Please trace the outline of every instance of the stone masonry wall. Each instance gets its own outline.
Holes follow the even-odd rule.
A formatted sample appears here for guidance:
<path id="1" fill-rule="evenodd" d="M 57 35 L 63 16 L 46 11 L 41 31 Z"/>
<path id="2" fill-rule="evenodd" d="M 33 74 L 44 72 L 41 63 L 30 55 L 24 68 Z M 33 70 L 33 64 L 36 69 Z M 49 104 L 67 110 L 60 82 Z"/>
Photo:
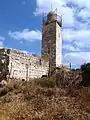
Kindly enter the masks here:
<path id="1" fill-rule="evenodd" d="M 7 51 L 3 48 L 4 49 L 0 49 L 0 82 L 2 79 L 6 79 L 6 76 L 9 72 L 8 68 L 9 62 L 9 58 L 7 54 L 8 51 Z"/>
<path id="2" fill-rule="evenodd" d="M 0 50 L 0 53 L 1 53 L 3 54 L 0 54 L 0 60 L 2 61 L 2 56 L 5 56 L 3 57 L 8 56 L 8 61 L 7 59 L 5 60 L 9 62 L 7 63 L 9 64 L 3 64 L 3 68 L 5 72 L 7 68 L 8 68 L 7 72 L 8 70 L 7 76 L 9 73 L 10 78 L 14 78 L 21 79 L 29 80 L 30 78 L 34 79 L 32 78 L 39 78 L 43 76 L 41 75 L 48 75 L 48 68 L 49 70 L 48 61 L 47 63 L 42 59 L 41 58 L 41 57 L 33 55 L 26 54 L 16 50 L 10 49 L 4 49 L 3 48 L 3 52 L 1 52 L 2 50 Z M 6 51 L 6 55 L 5 54 L 4 52 Z M 6 65 L 6 69 L 5 67 Z M 10 52 L 7 52 L 8 51 Z M 1 69 L 2 71 L 2 68 Z"/>
<path id="3" fill-rule="evenodd" d="M 60 67 L 62 63 L 62 27 L 60 27 L 60 26 L 56 21 L 56 67 Z"/>
<path id="4" fill-rule="evenodd" d="M 51 73 L 54 69 L 56 66 L 56 60 L 55 62 L 56 58 L 56 48 L 55 50 L 56 46 L 56 22 L 50 22 L 50 23 L 43 25 L 42 38 L 42 46 L 43 54 L 42 52 L 43 59 L 45 59 L 47 55 L 46 52 L 48 53 L 49 65 L 49 71 L 50 75 Z"/>
<path id="5" fill-rule="evenodd" d="M 52 74 L 55 70 L 56 67 L 60 67 L 60 66 L 62 62 L 62 45 L 61 32 L 61 28 L 58 23 L 57 21 L 51 21 L 53 22 L 46 23 L 43 25 L 42 38 L 42 51 L 43 49 L 42 54 L 43 59 L 45 59 L 47 55 L 46 53 L 48 53 L 49 67 L 49 73 Z"/>

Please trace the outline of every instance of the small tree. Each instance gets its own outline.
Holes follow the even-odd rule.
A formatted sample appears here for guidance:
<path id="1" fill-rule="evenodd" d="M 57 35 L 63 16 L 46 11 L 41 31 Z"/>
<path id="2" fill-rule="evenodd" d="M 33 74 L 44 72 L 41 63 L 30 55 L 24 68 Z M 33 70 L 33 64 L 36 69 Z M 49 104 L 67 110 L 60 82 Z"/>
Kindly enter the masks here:
<path id="1" fill-rule="evenodd" d="M 81 65 L 81 71 L 84 72 L 90 72 L 90 63 L 83 63 L 85 64 Z"/>
<path id="2" fill-rule="evenodd" d="M 82 75 L 83 79 L 82 84 L 85 86 L 90 86 L 90 63 L 85 63 L 82 65 L 81 66 Z"/>

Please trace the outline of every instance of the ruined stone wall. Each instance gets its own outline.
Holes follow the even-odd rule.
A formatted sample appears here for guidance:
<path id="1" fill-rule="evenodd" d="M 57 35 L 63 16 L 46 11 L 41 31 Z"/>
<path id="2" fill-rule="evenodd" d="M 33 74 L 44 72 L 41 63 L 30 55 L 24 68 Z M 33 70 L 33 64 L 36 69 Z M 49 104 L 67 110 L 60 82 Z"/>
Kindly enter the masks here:
<path id="1" fill-rule="evenodd" d="M 7 51 L 8 51 L 6 55 L 4 53 L 4 52 L 1 54 L 0 54 L 0 56 L 1 60 L 3 55 L 4 57 L 7 56 L 8 56 L 8 64 L 3 65 L 3 67 L 6 72 L 6 68 L 4 66 L 7 66 L 8 70 L 8 72 L 7 74 L 9 74 L 10 78 L 14 77 L 12 78 L 22 79 L 29 80 L 31 78 L 39 78 L 43 76 L 41 75 L 47 75 L 48 73 L 48 61 L 47 63 L 42 59 L 41 58 L 41 57 L 33 55 L 26 54 L 16 50 L 10 49 L 4 49 L 4 51 Z M 1 53 L 1 51 L 0 49 L 0 53 Z M 7 62 L 7 59 L 6 60 Z"/>
<path id="2" fill-rule="evenodd" d="M 6 75 L 9 74 L 8 66 L 9 64 L 9 60 L 8 51 L 6 49 L 2 48 L 1 50 L 0 48 L 0 82 L 2 79 L 6 79 Z"/>

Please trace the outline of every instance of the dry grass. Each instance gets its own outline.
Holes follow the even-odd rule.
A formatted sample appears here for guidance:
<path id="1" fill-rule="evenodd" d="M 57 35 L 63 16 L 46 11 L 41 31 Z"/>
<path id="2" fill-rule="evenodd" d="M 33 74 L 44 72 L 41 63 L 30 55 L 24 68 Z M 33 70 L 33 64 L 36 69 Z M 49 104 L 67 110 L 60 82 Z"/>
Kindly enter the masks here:
<path id="1" fill-rule="evenodd" d="M 53 86 L 53 87 L 49 85 L 52 83 L 51 81 L 42 83 L 42 80 L 40 80 L 36 82 L 35 83 L 30 81 L 31 82 L 16 82 L 9 83 L 6 87 L 8 90 L 7 94 L 1 97 L 0 98 L 0 120 L 90 120 L 90 88 L 83 88 L 75 90 L 76 89 L 61 89 Z M 46 85 L 48 85 L 47 89 L 46 86 Z M 41 78 L 44 79 L 46 78 Z M 45 88 L 44 86 L 45 84 Z"/>

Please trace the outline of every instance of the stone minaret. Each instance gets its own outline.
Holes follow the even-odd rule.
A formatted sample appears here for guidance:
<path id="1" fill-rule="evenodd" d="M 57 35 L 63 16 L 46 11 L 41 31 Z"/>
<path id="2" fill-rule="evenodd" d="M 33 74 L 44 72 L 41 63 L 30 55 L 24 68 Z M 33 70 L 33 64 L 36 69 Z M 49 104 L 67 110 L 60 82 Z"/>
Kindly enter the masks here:
<path id="1" fill-rule="evenodd" d="M 60 66 L 62 63 L 62 22 L 60 18 L 57 14 L 57 13 L 52 11 L 48 13 L 46 17 L 45 16 L 43 20 L 42 33 L 42 57 L 44 60 L 48 60 L 49 62 L 49 74 L 52 74 L 56 69 L 56 68 L 60 67 Z"/>

